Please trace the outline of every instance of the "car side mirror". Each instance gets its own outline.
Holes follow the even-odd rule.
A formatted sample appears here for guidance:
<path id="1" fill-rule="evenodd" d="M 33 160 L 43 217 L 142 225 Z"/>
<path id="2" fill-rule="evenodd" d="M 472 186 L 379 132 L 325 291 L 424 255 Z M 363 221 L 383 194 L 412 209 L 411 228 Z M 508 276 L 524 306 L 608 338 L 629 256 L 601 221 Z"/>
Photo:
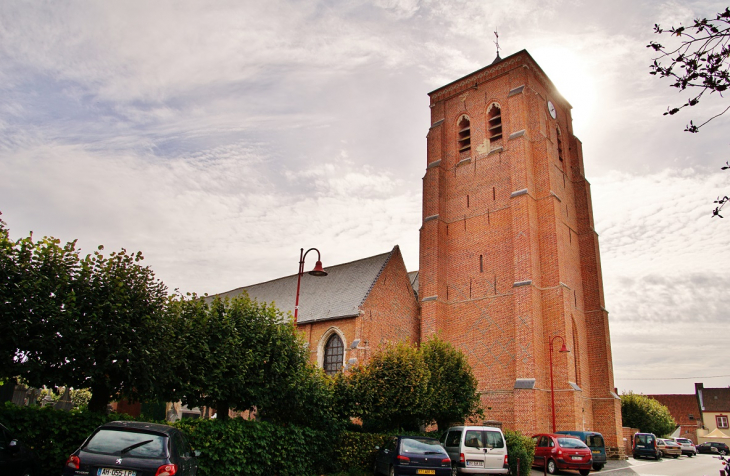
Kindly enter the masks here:
<path id="1" fill-rule="evenodd" d="M 380 446 L 375 446 L 375 449 L 378 450 L 380 449 Z"/>
<path id="2" fill-rule="evenodd" d="M 20 449 L 20 447 L 17 439 L 14 439 L 10 441 L 8 445 L 10 451 L 13 452 L 18 452 Z"/>
<path id="3" fill-rule="evenodd" d="M 201 451 L 200 450 L 196 450 L 192 453 L 194 453 L 195 457 L 200 457 L 201 453 Z"/>

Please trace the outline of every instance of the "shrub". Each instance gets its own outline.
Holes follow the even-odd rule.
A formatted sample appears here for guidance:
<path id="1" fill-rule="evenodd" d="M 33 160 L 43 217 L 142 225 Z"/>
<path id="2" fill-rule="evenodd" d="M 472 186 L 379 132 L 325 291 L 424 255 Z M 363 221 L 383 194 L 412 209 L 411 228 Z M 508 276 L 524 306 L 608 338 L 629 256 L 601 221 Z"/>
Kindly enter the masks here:
<path id="1" fill-rule="evenodd" d="M 375 457 L 377 453 L 376 446 L 382 447 L 389 435 L 376 433 L 368 433 L 352 432 L 346 431 L 341 434 L 338 442 L 335 448 L 335 457 L 337 464 L 339 470 L 358 468 L 364 470 L 369 470 L 374 467 Z"/>
<path id="2" fill-rule="evenodd" d="M 78 448 L 96 427 L 109 421 L 120 420 L 128 420 L 133 419 L 126 415 L 114 414 L 106 415 L 84 411 L 75 410 L 70 412 L 55 410 L 50 407 L 39 408 L 35 406 L 25 407 L 19 407 L 7 401 L 4 405 L 0 405 L 0 422 L 7 427 L 12 433 L 35 451 L 40 459 L 40 475 L 53 475 L 60 474 L 64 464 L 69 455 Z"/>
<path id="3" fill-rule="evenodd" d="M 517 461 L 519 458 L 520 464 L 520 472 L 519 476 L 530 476 L 531 468 L 534 457 L 535 445 L 533 439 L 517 431 L 508 430 L 504 430 L 509 458 L 510 474 L 517 475 Z"/>

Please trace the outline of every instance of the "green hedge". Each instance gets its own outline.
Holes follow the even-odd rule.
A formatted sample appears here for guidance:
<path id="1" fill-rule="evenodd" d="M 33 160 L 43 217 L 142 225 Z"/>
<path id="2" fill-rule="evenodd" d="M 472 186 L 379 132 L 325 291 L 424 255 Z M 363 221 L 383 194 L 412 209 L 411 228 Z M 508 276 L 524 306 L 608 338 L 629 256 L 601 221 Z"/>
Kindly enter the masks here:
<path id="1" fill-rule="evenodd" d="M 198 476 L 215 476 L 220 474 L 273 475 L 315 475 L 334 470 L 336 465 L 332 453 L 336 436 L 305 428 L 277 426 L 266 422 L 258 422 L 239 419 L 233 419 L 226 422 L 215 420 L 183 420 L 173 424 L 185 432 L 195 450 L 200 450 Z M 115 414 L 101 415 L 84 411 L 65 412 L 46 407 L 19 407 L 11 403 L 0 406 L 0 422 L 37 453 L 41 463 L 40 476 L 59 475 L 69 455 L 78 448 L 96 427 L 109 421 L 134 419 L 126 415 Z"/>
<path id="2" fill-rule="evenodd" d="M 520 476 L 529 476 L 534 457 L 535 444 L 531 437 L 526 436 L 517 431 L 504 430 L 509 458 L 510 474 L 517 475 L 517 461 L 519 458 L 520 464 Z"/>
<path id="3" fill-rule="evenodd" d="M 41 475 L 57 475 L 61 473 L 65 462 L 70 454 L 77 449 L 95 428 L 104 423 L 116 420 L 128 420 L 133 419 L 126 415 L 115 414 L 105 415 L 76 411 L 68 412 L 55 410 L 50 407 L 19 407 L 7 401 L 4 405 L 0 405 L 0 422 L 8 428 L 12 433 L 35 451 L 39 458 Z"/>
<path id="4" fill-rule="evenodd" d="M 354 468 L 365 470 L 372 470 L 375 462 L 375 457 L 377 453 L 376 446 L 382 447 L 389 435 L 372 433 L 363 433 L 346 431 L 341 434 L 339 439 L 335 448 L 335 458 L 338 470 L 343 471 Z"/>

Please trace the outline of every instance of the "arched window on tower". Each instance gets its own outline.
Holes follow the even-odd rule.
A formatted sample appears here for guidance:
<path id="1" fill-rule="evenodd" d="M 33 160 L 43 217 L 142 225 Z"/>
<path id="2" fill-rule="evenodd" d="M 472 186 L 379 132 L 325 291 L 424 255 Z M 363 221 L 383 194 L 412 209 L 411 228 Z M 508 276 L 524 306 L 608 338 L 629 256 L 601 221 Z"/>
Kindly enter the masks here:
<path id="1" fill-rule="evenodd" d="M 457 125 L 458 131 L 458 138 L 457 143 L 459 152 L 466 152 L 470 150 L 470 120 L 466 115 L 462 115 L 459 120 Z"/>
<path id="2" fill-rule="evenodd" d="M 487 129 L 488 135 L 490 142 L 494 142 L 502 138 L 502 129 L 501 110 L 500 106 L 496 103 L 492 103 L 489 107 L 487 114 Z"/>
<path id="3" fill-rule="evenodd" d="M 559 127 L 558 126 L 556 130 L 557 134 L 557 139 L 558 157 L 561 162 L 564 160 L 563 155 L 562 135 Z"/>
<path id="4" fill-rule="evenodd" d="M 323 369 L 327 375 L 333 375 L 341 371 L 343 365 L 344 353 L 344 346 L 342 340 L 337 333 L 333 333 L 328 339 L 325 345 L 324 354 Z"/>

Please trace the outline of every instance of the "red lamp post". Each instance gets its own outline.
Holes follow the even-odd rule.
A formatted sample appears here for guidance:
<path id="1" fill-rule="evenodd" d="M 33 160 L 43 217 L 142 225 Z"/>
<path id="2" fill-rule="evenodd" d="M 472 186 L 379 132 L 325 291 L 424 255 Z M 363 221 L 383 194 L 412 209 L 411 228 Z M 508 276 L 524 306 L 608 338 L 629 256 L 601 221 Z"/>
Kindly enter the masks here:
<path id="1" fill-rule="evenodd" d="M 303 247 L 300 251 L 300 258 L 299 265 L 297 286 L 294 316 L 294 323 L 297 323 L 299 303 L 300 288 L 301 278 L 304 272 L 304 264 L 306 256 L 310 251 L 316 251 L 318 256 L 314 269 L 307 273 L 313 276 L 322 277 L 328 274 L 323 268 L 321 261 L 320 251 L 315 248 L 311 248 L 304 253 Z"/>
<path id="2" fill-rule="evenodd" d="M 570 352 L 566 347 L 564 339 L 560 336 L 555 336 L 549 340 L 550 375 L 551 393 L 552 426 L 552 432 L 555 433 L 556 431 L 556 422 L 555 411 L 554 392 L 553 369 L 553 344 L 554 340 L 559 338 L 562 342 L 562 346 L 559 352 L 564 353 Z"/>

